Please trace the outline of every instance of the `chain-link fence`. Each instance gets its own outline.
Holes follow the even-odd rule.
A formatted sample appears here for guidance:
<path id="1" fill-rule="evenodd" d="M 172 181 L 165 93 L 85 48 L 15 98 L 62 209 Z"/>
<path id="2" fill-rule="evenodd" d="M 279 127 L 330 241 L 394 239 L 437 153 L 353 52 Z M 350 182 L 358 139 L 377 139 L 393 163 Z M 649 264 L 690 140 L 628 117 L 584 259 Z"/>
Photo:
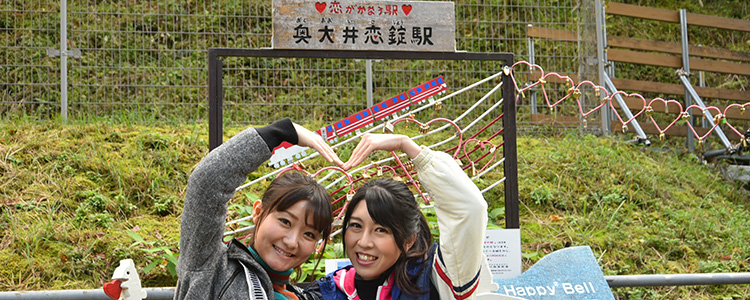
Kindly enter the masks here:
<path id="1" fill-rule="evenodd" d="M 207 118 L 207 48 L 259 48 L 271 46 L 272 24 L 272 1 L 223 0 L 219 1 L 141 1 L 87 0 L 45 1 L 11 0 L 0 3 L 0 55 L 3 70 L 0 74 L 0 112 L 5 119 L 26 116 L 37 118 L 55 118 L 61 115 L 61 58 L 51 50 L 61 50 L 61 4 L 66 6 L 67 51 L 69 70 L 67 74 L 67 100 L 69 119 L 80 120 L 110 118 L 152 122 L 204 122 Z M 266 123 L 282 115 L 300 119 L 330 121 L 350 114 L 366 106 L 366 71 L 368 62 L 355 60 L 227 59 L 225 63 L 225 120 L 246 123 Z M 529 1 L 462 1 L 455 3 L 457 49 L 472 52 L 512 52 L 519 61 L 529 59 L 529 42 L 526 36 L 527 24 L 578 31 L 593 12 L 576 0 L 549 2 Z M 443 75 L 450 89 L 458 89 L 501 70 L 500 65 L 484 62 L 372 61 L 373 97 L 377 103 L 437 75 Z M 550 71 L 579 72 L 579 44 L 542 41 L 534 41 L 536 45 L 535 61 Z M 479 90 L 473 95 L 469 93 L 450 103 L 458 110 L 477 99 L 483 90 Z M 519 102 L 519 125 L 529 121 L 527 100 Z M 80 57 L 70 57 L 79 50 Z"/>

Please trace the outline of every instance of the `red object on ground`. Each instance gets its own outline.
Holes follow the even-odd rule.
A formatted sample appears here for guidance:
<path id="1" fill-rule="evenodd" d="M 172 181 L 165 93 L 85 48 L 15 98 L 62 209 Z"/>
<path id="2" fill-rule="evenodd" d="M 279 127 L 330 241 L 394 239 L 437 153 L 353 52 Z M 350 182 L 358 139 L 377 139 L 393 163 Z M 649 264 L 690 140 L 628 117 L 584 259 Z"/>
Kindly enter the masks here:
<path id="1" fill-rule="evenodd" d="M 118 280 L 113 280 L 113 281 L 105 283 L 103 287 L 103 289 L 106 295 L 111 298 L 116 300 L 120 298 L 121 293 L 122 289 L 121 286 L 121 282 Z"/>

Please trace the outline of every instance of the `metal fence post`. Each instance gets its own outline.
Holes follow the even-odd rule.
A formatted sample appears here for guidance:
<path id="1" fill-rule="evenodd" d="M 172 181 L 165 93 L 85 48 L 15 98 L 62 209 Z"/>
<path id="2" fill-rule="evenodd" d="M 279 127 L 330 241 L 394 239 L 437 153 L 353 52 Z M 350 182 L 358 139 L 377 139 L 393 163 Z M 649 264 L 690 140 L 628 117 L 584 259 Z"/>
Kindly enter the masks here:
<path id="1" fill-rule="evenodd" d="M 528 57 L 528 61 L 531 65 L 535 65 L 535 52 L 534 41 L 532 37 L 527 37 L 528 49 L 529 53 Z M 536 114 L 538 113 L 536 91 L 530 91 L 531 96 L 530 99 L 530 110 L 532 115 Z M 529 73 L 529 78 L 530 80 L 533 76 L 532 68 Z M 533 27 L 533 24 L 528 24 L 528 27 Z"/>
<path id="2" fill-rule="evenodd" d="M 683 70 L 685 74 L 689 74 L 690 70 L 689 62 L 688 41 L 688 35 L 686 13 L 686 9 L 679 9 L 680 27 L 681 36 L 682 56 L 682 62 Z M 685 87 L 685 106 L 689 115 L 688 121 L 692 126 L 694 123 L 694 117 L 691 110 L 686 108 L 693 104 L 691 96 L 689 91 L 687 87 Z M 690 152 L 695 152 L 694 143 L 694 138 L 691 134 L 688 128 L 686 128 L 686 139 L 685 144 Z"/>
<path id="3" fill-rule="evenodd" d="M 223 63 L 216 53 L 217 51 L 213 49 L 209 49 L 208 54 L 208 72 L 209 104 L 209 151 L 219 146 L 223 143 L 223 104 L 222 83 Z"/>
<path id="4" fill-rule="evenodd" d="M 366 63 L 366 91 L 367 103 L 367 107 L 369 107 L 373 106 L 373 69 L 372 60 L 367 58 Z"/>
<path id="5" fill-rule="evenodd" d="M 60 5 L 60 58 L 61 56 L 60 65 L 60 70 L 61 78 L 60 82 L 61 100 L 61 116 L 64 121 L 67 121 L 68 115 L 68 75 L 67 56 L 68 52 L 67 45 L 67 0 L 61 0 Z"/>
<path id="6" fill-rule="evenodd" d="M 504 164 L 505 186 L 504 194 L 505 206 L 506 228 L 520 228 L 518 182 L 517 133 L 516 98 L 515 87 L 512 83 L 510 72 L 510 68 L 515 62 L 511 55 L 502 78 L 503 118 L 502 116 L 503 128 L 503 153 L 505 160 Z"/>
<path id="7" fill-rule="evenodd" d="M 597 46 L 597 60 L 599 84 L 601 86 L 605 86 L 605 71 L 606 55 L 605 51 L 606 47 L 606 30 L 604 22 L 604 12 L 602 0 L 596 0 L 595 3 L 596 34 Z M 604 105 L 601 109 L 600 116 L 602 122 L 601 126 L 603 135 L 610 135 L 611 133 L 609 113 L 609 106 Z"/>
<path id="8" fill-rule="evenodd" d="M 66 122 L 68 118 L 68 56 L 77 58 L 81 56 L 81 53 L 79 49 L 68 49 L 67 24 L 67 0 L 60 0 L 60 45 L 59 50 L 52 48 L 47 48 L 47 57 L 55 57 L 59 56 L 61 58 L 60 63 L 60 104 L 61 118 Z"/>

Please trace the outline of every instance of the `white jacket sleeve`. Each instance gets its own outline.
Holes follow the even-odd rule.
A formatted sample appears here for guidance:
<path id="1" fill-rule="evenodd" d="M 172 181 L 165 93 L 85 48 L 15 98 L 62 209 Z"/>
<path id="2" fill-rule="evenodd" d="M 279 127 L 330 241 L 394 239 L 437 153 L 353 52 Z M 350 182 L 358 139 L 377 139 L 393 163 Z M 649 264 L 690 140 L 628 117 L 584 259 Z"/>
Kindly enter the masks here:
<path id="1" fill-rule="evenodd" d="M 432 281 L 438 289 L 441 299 L 474 299 L 480 271 L 483 259 L 483 246 L 487 221 L 487 204 L 478 188 L 450 155 L 424 148 L 418 156 L 413 159 L 421 184 L 430 196 L 435 208 L 440 234 L 439 248 L 432 265 Z"/>

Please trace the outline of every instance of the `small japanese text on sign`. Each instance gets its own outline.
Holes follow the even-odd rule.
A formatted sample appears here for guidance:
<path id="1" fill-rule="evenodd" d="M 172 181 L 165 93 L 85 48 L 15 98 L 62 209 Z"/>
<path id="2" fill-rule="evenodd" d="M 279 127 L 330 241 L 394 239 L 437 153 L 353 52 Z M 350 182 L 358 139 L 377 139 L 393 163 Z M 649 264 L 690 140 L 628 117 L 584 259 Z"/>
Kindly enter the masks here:
<path id="1" fill-rule="evenodd" d="M 455 51 L 455 21 L 454 4 L 450 2 L 398 1 L 319 1 L 297 0 L 274 0 L 273 21 L 273 47 L 277 49 L 346 50 L 383 50 L 451 52 Z"/>

